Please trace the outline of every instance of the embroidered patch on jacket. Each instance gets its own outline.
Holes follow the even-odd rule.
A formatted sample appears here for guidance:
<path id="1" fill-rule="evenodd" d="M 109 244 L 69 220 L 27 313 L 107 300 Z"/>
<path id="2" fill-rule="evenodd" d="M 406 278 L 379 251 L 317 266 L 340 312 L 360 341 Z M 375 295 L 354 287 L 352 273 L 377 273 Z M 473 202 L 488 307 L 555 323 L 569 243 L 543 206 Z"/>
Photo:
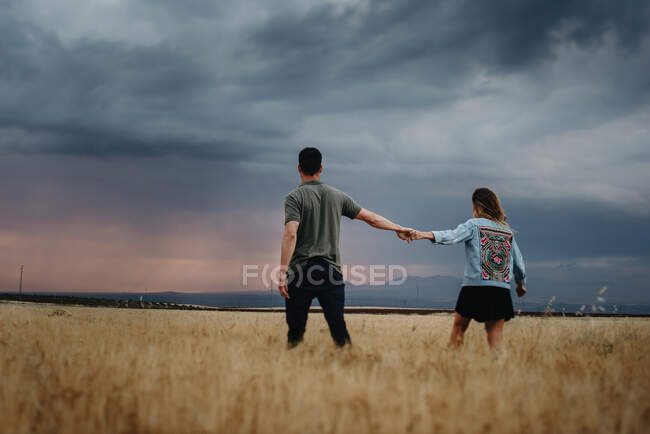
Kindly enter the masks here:
<path id="1" fill-rule="evenodd" d="M 491 280 L 508 283 L 510 282 L 510 266 L 511 244 L 513 235 L 510 231 L 488 227 L 479 227 L 479 237 L 481 252 L 482 278 L 485 280 Z"/>

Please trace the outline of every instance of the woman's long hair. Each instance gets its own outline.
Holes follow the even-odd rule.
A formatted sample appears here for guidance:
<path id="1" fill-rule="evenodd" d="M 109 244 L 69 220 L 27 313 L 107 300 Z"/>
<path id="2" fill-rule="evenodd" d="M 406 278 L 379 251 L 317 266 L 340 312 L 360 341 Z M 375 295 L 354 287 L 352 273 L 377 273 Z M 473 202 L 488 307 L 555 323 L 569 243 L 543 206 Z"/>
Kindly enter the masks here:
<path id="1" fill-rule="evenodd" d="M 507 222 L 507 216 L 502 207 L 498 197 L 493 191 L 486 187 L 482 187 L 475 190 L 472 196 L 472 200 L 474 207 L 474 217 L 478 218 L 481 217 L 489 219 L 508 227 L 511 227 Z"/>

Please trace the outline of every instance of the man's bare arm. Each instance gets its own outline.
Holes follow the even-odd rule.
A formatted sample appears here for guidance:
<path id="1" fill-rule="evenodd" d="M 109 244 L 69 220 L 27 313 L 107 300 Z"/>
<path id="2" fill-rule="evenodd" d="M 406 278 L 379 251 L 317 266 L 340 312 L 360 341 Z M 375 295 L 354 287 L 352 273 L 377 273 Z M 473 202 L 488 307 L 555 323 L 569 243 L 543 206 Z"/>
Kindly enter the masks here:
<path id="1" fill-rule="evenodd" d="M 288 269 L 288 266 L 295 249 L 299 224 L 297 221 L 290 221 L 285 224 L 284 232 L 281 244 L 281 266 L 279 278 L 279 290 L 282 296 L 289 299 L 286 274 Z"/>
<path id="2" fill-rule="evenodd" d="M 410 242 L 409 236 L 411 229 L 403 227 L 389 220 L 382 216 L 363 208 L 357 216 L 356 218 L 365 222 L 371 226 L 379 229 L 395 231 L 400 239 Z"/>

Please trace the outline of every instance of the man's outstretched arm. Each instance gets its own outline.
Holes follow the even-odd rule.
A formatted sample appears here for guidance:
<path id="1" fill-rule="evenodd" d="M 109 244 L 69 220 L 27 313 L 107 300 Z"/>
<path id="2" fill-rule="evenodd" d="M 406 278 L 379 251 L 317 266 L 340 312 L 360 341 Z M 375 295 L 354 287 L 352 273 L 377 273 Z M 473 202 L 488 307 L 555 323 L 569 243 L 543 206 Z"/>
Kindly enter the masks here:
<path id="1" fill-rule="evenodd" d="M 371 226 L 379 229 L 395 231 L 400 239 L 410 242 L 409 235 L 411 230 L 410 228 L 406 228 L 391 221 L 382 216 L 375 213 L 364 208 L 362 208 L 356 218 L 365 222 Z"/>
<path id="2" fill-rule="evenodd" d="M 290 221 L 285 224 L 284 232 L 281 244 L 281 267 L 278 282 L 279 291 L 283 297 L 288 298 L 287 275 L 288 266 L 295 249 L 299 224 L 297 221 Z"/>

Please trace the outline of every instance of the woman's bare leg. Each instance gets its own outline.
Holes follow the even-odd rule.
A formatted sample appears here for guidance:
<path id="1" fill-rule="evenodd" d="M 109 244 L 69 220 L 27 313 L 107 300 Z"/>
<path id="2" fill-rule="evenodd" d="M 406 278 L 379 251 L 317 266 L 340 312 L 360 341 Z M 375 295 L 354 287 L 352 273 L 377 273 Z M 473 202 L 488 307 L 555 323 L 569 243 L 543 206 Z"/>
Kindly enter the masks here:
<path id="1" fill-rule="evenodd" d="M 456 311 L 449 344 L 452 347 L 457 347 L 463 344 L 464 334 L 468 327 L 470 323 L 471 319 L 462 316 Z"/>
<path id="2" fill-rule="evenodd" d="M 487 333 L 487 337 L 489 345 L 493 348 L 501 343 L 502 339 L 502 332 L 505 320 L 501 319 L 501 320 L 490 322 L 485 322 L 485 328 Z"/>

